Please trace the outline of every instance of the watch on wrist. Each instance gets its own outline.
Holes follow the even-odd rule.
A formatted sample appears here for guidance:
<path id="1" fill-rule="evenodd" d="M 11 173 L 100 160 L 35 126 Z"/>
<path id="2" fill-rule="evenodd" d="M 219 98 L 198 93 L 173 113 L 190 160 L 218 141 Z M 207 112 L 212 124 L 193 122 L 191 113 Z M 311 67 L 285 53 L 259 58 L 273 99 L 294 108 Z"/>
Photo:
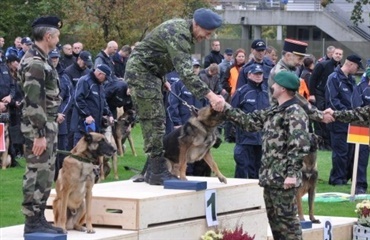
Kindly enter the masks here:
<path id="1" fill-rule="evenodd" d="M 37 133 L 39 138 L 44 137 L 45 137 L 46 133 L 45 128 L 41 128 L 43 129 L 38 129 Z"/>

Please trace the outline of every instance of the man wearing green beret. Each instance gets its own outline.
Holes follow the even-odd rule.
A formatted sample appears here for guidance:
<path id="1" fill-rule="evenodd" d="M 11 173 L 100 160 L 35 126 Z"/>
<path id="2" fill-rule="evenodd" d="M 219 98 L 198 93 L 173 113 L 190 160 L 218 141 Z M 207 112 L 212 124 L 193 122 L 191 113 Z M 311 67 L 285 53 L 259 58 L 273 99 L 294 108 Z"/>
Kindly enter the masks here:
<path id="1" fill-rule="evenodd" d="M 302 182 L 302 176 L 301 169 L 303 165 L 303 157 L 309 153 L 310 145 L 310 141 L 308 131 L 308 117 L 306 113 L 300 105 L 298 100 L 295 95 L 300 86 L 300 82 L 297 76 L 293 73 L 286 71 L 281 71 L 274 76 L 274 82 L 271 87 L 272 97 L 276 100 L 278 104 L 263 110 L 257 110 L 251 113 L 245 113 L 241 110 L 232 108 L 230 105 L 226 104 L 224 112 L 228 120 L 232 121 L 240 127 L 247 131 L 263 131 L 262 140 L 262 153 L 261 166 L 259 172 L 259 185 L 264 188 L 264 198 L 269 222 L 274 239 L 298 240 L 302 239 L 302 232 L 300 222 L 297 216 L 297 208 L 295 196 L 298 188 Z"/>

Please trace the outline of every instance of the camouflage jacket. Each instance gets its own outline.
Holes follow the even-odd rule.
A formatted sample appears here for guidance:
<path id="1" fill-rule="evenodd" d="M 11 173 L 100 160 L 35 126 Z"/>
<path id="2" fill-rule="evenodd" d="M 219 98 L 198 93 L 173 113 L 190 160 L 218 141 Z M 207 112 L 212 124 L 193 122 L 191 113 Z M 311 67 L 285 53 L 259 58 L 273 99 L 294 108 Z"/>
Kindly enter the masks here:
<path id="1" fill-rule="evenodd" d="M 18 77 L 20 78 L 25 96 L 24 100 L 22 124 L 26 125 L 28 127 L 21 129 L 24 133 L 28 132 L 34 137 L 38 137 L 42 131 L 45 131 L 45 126 L 47 121 L 55 121 L 58 112 L 58 108 L 61 103 L 61 99 L 59 95 L 59 81 L 58 74 L 56 70 L 48 60 L 47 54 L 43 53 L 43 51 L 35 45 L 32 46 L 22 59 L 18 71 Z"/>
<path id="2" fill-rule="evenodd" d="M 234 109 L 227 105 L 225 112 L 227 118 L 242 128 L 247 131 L 263 131 L 262 140 L 262 153 L 261 166 L 259 172 L 259 184 L 263 187 L 267 186 L 277 188 L 282 188 L 286 177 L 297 177 L 297 187 L 301 184 L 302 178 L 301 170 L 303 162 L 303 157 L 309 153 L 310 145 L 308 130 L 308 117 L 304 110 L 299 105 L 297 99 L 294 98 L 279 106 L 275 105 L 265 110 L 257 110 L 251 113 L 245 113 L 239 109 Z"/>
<path id="3" fill-rule="evenodd" d="M 370 105 L 367 105 L 363 107 L 359 107 L 355 109 L 351 110 L 334 111 L 334 116 L 335 120 L 347 123 L 354 122 L 361 123 L 361 125 L 369 125 L 370 128 Z"/>
<path id="4" fill-rule="evenodd" d="M 270 103 L 272 104 L 276 104 L 276 100 L 272 98 L 271 87 L 274 83 L 275 83 L 274 78 L 277 73 L 281 71 L 288 71 L 294 73 L 296 73 L 296 69 L 297 68 L 288 66 L 284 61 L 280 60 L 279 61 L 271 71 L 269 76 L 268 83 L 269 91 Z M 298 103 L 305 111 L 308 115 L 310 119 L 317 121 L 321 121 L 323 118 L 323 113 L 314 106 L 312 105 L 302 96 L 297 91 L 296 94 L 296 98 L 299 100 Z"/>
<path id="5" fill-rule="evenodd" d="M 165 22 L 155 28 L 136 46 L 127 63 L 126 68 L 125 78 L 131 79 L 141 75 L 144 76 L 148 73 L 162 79 L 168 73 L 174 70 L 179 73 L 180 77 L 188 89 L 199 99 L 205 96 L 210 91 L 206 84 L 196 75 L 193 72 L 191 52 L 195 40 L 192 35 L 192 20 L 174 19 Z M 148 85 L 145 82 L 141 84 Z"/>

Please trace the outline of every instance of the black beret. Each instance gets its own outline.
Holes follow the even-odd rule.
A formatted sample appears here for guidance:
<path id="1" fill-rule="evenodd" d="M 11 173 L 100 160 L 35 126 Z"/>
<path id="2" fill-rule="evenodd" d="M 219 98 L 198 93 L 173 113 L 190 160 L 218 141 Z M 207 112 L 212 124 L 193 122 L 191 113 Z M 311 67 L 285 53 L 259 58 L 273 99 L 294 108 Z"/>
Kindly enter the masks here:
<path id="1" fill-rule="evenodd" d="M 218 28 L 222 25 L 222 20 L 221 16 L 209 9 L 203 8 L 199 8 L 201 9 L 197 9 L 194 13 L 194 19 L 197 24 L 204 29 L 208 30 L 212 30 Z"/>
<path id="2" fill-rule="evenodd" d="M 44 17 L 40 17 L 34 20 L 32 24 L 32 28 L 39 27 L 49 27 L 59 29 L 61 29 L 63 25 L 62 21 L 57 17 L 55 16 L 42 16 Z"/>
<path id="3" fill-rule="evenodd" d="M 352 55 L 350 55 L 346 58 L 347 60 L 352 62 L 358 64 L 359 68 L 364 69 L 363 64 L 362 66 L 362 61 L 361 57 L 357 56 L 359 55 L 354 54 Z"/>
<path id="4" fill-rule="evenodd" d="M 292 39 L 285 39 L 284 41 L 284 45 L 283 49 L 284 51 L 293 53 L 299 55 L 303 56 L 307 56 L 306 51 L 308 44 L 304 42 Z"/>

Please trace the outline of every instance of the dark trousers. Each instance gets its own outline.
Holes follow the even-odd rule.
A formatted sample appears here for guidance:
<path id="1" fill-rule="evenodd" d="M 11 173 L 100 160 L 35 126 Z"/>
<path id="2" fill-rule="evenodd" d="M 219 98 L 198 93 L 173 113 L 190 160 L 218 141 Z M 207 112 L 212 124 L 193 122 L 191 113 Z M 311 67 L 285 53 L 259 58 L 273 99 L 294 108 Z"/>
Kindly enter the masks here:
<path id="1" fill-rule="evenodd" d="M 330 174 L 329 180 L 329 184 L 334 185 L 340 185 L 347 184 L 348 180 L 352 177 L 352 167 L 354 156 L 354 151 L 355 145 L 347 143 L 347 133 L 343 133 L 331 132 L 330 134 L 331 138 L 332 156 L 332 168 Z"/>
<path id="2" fill-rule="evenodd" d="M 261 165 L 262 151 L 262 146 L 260 145 L 246 145 L 236 144 L 234 150 L 234 159 L 236 163 L 235 174 L 235 178 L 241 178 L 258 179 L 259 177 L 259 169 Z"/>

